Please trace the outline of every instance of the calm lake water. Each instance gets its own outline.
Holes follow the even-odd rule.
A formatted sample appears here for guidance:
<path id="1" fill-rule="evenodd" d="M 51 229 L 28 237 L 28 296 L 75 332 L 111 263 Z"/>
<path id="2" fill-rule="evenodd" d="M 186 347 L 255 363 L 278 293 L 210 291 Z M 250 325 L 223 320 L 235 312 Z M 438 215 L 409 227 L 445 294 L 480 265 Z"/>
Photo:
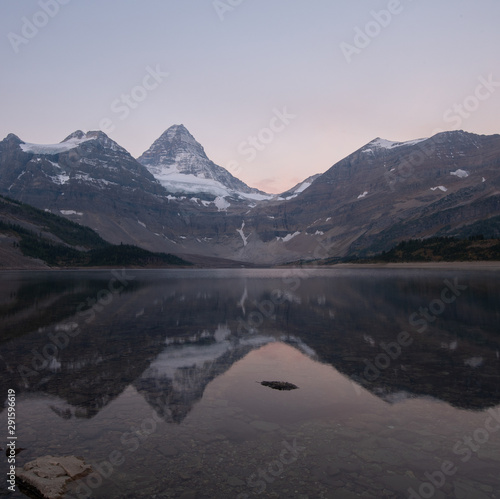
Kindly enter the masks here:
<path id="1" fill-rule="evenodd" d="M 13 272 L 0 274 L 0 399 L 0 448 L 7 442 L 7 390 L 15 389 L 17 417 L 17 467 L 39 456 L 81 455 L 99 471 L 70 485 L 67 497 L 124 498 L 381 498 L 500 498 L 500 283 L 498 271 L 365 269 L 261 270 L 194 270 L 55 272 Z M 259 384 L 263 381 L 288 381 L 299 388 L 283 392 Z M 0 496 L 26 497 L 19 492 L 8 494 L 3 478 Z M 8 463 L 2 451 L 0 467 L 5 478 Z"/>

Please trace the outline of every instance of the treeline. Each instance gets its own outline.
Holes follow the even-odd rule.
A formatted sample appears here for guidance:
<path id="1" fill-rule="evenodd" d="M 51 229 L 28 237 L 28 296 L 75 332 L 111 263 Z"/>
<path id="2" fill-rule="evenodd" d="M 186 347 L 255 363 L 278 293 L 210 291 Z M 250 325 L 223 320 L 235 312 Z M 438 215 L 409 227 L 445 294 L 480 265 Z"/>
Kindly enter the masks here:
<path id="1" fill-rule="evenodd" d="M 88 254 L 90 259 L 87 265 L 92 266 L 114 266 L 131 265 L 150 266 L 150 267 L 170 265 L 188 266 L 190 263 L 172 254 L 150 252 L 136 246 L 135 245 L 114 245 L 101 249 L 91 250 Z"/>
<path id="2" fill-rule="evenodd" d="M 36 231 L 30 230 L 19 224 L 0 220 L 0 232 L 14 235 L 18 241 L 13 243 L 26 256 L 39 259 L 45 262 L 50 266 L 61 267 L 74 267 L 125 266 L 158 267 L 176 265 L 191 265 L 190 263 L 170 254 L 150 252 L 132 245 L 113 245 L 104 240 L 92 229 L 62 217 L 0 195 L 0 215 L 7 220 L 20 220 L 38 228 Z M 63 243 L 49 239 L 51 235 Z"/>
<path id="3" fill-rule="evenodd" d="M 40 210 L 34 207 L 0 195 L 0 215 L 4 215 L 7 218 L 21 219 L 26 222 L 40 227 L 44 231 L 53 234 L 62 241 L 71 246 L 78 246 L 86 248 L 106 247 L 109 243 L 104 240 L 92 229 L 57 215 Z"/>
<path id="4" fill-rule="evenodd" d="M 190 266 L 190 263 L 174 255 L 163 253 L 154 253 L 132 245 L 113 245 L 105 242 L 105 246 L 92 249 L 88 251 L 81 251 L 75 248 L 51 241 L 44 237 L 41 233 L 37 234 L 19 225 L 0 221 L 0 232 L 16 236 L 20 241 L 13 244 L 26 256 L 39 259 L 54 267 L 85 267 L 118 266 L 158 267 L 169 266 Z"/>
<path id="5" fill-rule="evenodd" d="M 420 262 L 459 261 L 493 261 L 500 260 L 500 239 L 485 239 L 483 234 L 471 236 L 465 239 L 461 239 L 453 237 L 433 237 L 426 239 L 412 239 L 401 242 L 390 250 L 370 257 L 360 258 L 354 257 L 342 260 L 350 262 L 369 263 L 387 262 L 385 263 Z"/>

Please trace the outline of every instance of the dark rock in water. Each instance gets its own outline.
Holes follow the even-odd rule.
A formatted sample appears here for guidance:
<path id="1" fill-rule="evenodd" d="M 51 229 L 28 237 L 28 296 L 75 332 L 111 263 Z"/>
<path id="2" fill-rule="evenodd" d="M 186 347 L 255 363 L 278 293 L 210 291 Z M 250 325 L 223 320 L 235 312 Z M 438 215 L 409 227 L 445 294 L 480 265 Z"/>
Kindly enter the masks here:
<path id="1" fill-rule="evenodd" d="M 262 381 L 261 384 L 277 390 L 291 390 L 299 388 L 295 385 L 291 383 L 282 381 Z"/>
<path id="2" fill-rule="evenodd" d="M 22 470 L 16 468 L 16 480 L 21 490 L 24 490 L 32 495 L 46 499 L 58 499 L 63 498 L 67 483 L 85 476 L 93 471 L 92 467 L 85 463 L 83 459 L 73 456 L 59 457 L 55 457 L 48 455 L 34 460 L 26 464 Z"/>

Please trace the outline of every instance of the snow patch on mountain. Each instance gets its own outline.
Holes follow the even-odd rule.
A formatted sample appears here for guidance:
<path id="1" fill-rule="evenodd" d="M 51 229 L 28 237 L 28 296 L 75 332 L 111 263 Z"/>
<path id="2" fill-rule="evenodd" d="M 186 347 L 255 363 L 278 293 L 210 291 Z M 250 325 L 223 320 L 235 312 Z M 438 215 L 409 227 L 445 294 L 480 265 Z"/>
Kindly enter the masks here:
<path id="1" fill-rule="evenodd" d="M 240 229 L 236 229 L 236 230 L 240 235 L 243 241 L 243 245 L 246 246 L 247 244 L 248 239 L 250 235 L 249 236 L 245 236 L 243 231 L 245 224 L 244 220 Z"/>
<path id="2" fill-rule="evenodd" d="M 448 190 L 445 186 L 439 185 L 441 186 L 431 187 L 430 190 L 434 191 L 438 189 L 444 192 L 446 192 Z"/>
<path id="3" fill-rule="evenodd" d="M 64 215 L 72 215 L 83 216 L 83 213 L 81 212 L 77 212 L 73 210 L 60 210 L 60 213 Z"/>
<path id="4" fill-rule="evenodd" d="M 178 167 L 174 166 L 169 167 L 163 166 L 158 167 L 146 166 L 153 175 L 167 191 L 175 193 L 197 194 L 204 192 L 212 194 L 216 196 L 224 196 L 228 195 L 228 189 L 218 181 L 179 172 Z"/>
<path id="5" fill-rule="evenodd" d="M 224 197 L 220 196 L 219 196 L 215 198 L 214 203 L 216 207 L 217 207 L 219 212 L 222 211 L 226 211 L 229 206 L 230 208 L 230 203 L 225 200 Z"/>
<path id="6" fill-rule="evenodd" d="M 282 193 L 277 196 L 276 200 L 290 200 L 296 197 L 310 187 L 317 178 L 321 176 L 321 174 L 316 174 L 307 178 L 300 183 L 296 185 L 291 189 Z"/>
<path id="7" fill-rule="evenodd" d="M 311 185 L 312 185 L 312 182 L 303 182 L 295 191 L 295 193 L 300 193 L 304 191 L 306 189 Z"/>
<path id="8" fill-rule="evenodd" d="M 409 141 L 405 142 L 399 142 L 391 141 L 381 138 L 377 138 L 372 141 L 364 148 L 362 152 L 366 153 L 370 152 L 373 153 L 373 148 L 382 149 L 393 149 L 398 147 L 415 145 L 429 139 L 427 138 L 423 138 Z"/>
<path id="9" fill-rule="evenodd" d="M 277 240 L 281 240 L 283 242 L 287 242 L 294 238 L 295 237 L 301 234 L 301 232 L 297 231 L 296 232 L 292 234 L 290 233 L 283 237 L 277 237 Z"/>
<path id="10" fill-rule="evenodd" d="M 356 198 L 361 199 L 367 196 L 368 195 L 368 191 L 365 191 Z"/>
<path id="11" fill-rule="evenodd" d="M 70 150 L 75 148 L 81 144 L 90 140 L 94 140 L 96 137 L 86 137 L 80 138 L 80 139 L 75 137 L 63 142 L 56 144 L 45 144 L 47 145 L 40 144 L 26 143 L 20 144 L 20 148 L 25 152 L 34 154 L 47 155 L 53 155 L 62 153 Z"/>
<path id="12" fill-rule="evenodd" d="M 460 169 L 455 170 L 457 171 L 451 172 L 450 171 L 450 175 L 456 176 L 459 178 L 465 178 L 469 176 L 469 174 L 467 171 Z"/>
<path id="13" fill-rule="evenodd" d="M 71 178 L 67 175 L 61 174 L 59 175 L 58 175 L 50 177 L 53 183 L 60 185 L 66 184 L 69 180 Z"/>
<path id="14" fill-rule="evenodd" d="M 199 194 L 203 193 L 213 195 L 217 197 L 237 197 L 259 201 L 272 199 L 274 195 L 244 192 L 233 190 L 227 187 L 220 182 L 214 179 L 180 172 L 176 165 L 172 166 L 146 166 L 150 172 L 168 192 L 174 193 L 193 194 Z"/>

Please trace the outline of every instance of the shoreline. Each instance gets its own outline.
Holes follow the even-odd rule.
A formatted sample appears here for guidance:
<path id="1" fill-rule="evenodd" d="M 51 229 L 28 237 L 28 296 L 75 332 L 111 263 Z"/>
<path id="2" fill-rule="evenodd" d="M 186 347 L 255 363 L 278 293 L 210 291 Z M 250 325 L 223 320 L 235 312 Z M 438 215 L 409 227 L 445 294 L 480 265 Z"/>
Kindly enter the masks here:
<path id="1" fill-rule="evenodd" d="M 473 262 L 457 261 L 455 262 L 417 262 L 385 263 L 341 263 L 329 266 L 323 266 L 320 268 L 379 268 L 402 269 L 406 268 L 411 269 L 465 269 L 469 268 L 474 269 L 496 269 L 500 270 L 500 261 L 477 261 Z"/>
<path id="2" fill-rule="evenodd" d="M 0 274 L 4 272 L 53 272 L 96 271 L 107 271 L 120 269 L 131 270 L 216 270 L 249 270 L 253 269 L 258 270 L 268 270 L 319 269 L 323 270 L 328 269 L 405 269 L 468 270 L 500 270 L 500 261 L 482 261 L 470 262 L 459 261 L 455 262 L 413 262 L 391 263 L 341 263 L 330 265 L 303 265 L 291 266 L 287 265 L 265 266 L 257 266 L 250 264 L 243 267 L 237 266 L 233 267 L 191 266 L 151 267 L 122 266 L 104 267 L 66 267 L 58 268 L 52 267 L 46 268 L 40 267 L 26 268 L 28 267 L 16 268 L 0 268 Z"/>

